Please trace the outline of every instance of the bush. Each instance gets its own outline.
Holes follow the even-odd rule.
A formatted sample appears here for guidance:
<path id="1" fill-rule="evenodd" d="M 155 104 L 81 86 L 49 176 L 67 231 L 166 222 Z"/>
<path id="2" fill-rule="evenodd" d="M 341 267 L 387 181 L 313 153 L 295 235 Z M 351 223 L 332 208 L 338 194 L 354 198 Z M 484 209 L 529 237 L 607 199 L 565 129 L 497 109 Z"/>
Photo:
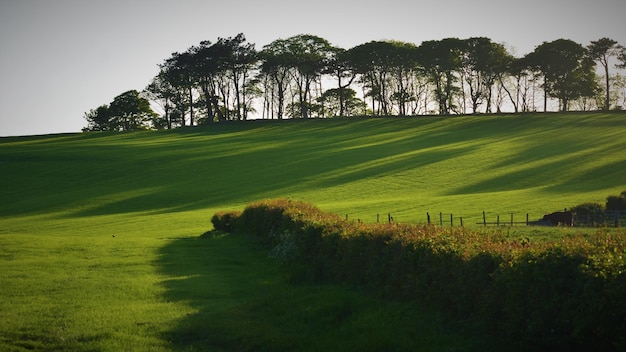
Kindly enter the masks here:
<path id="1" fill-rule="evenodd" d="M 212 216 L 211 221 L 215 230 L 229 233 L 234 231 L 236 222 L 241 215 L 241 211 L 232 211 L 228 212 L 218 212 Z"/>
<path id="2" fill-rule="evenodd" d="M 596 203 L 583 203 L 571 208 L 571 211 L 575 213 L 575 224 L 582 224 L 590 226 L 605 223 L 606 219 L 605 209 L 604 205 Z"/>
<path id="3" fill-rule="evenodd" d="M 626 343 L 626 236 L 624 232 L 611 235 L 599 232 L 593 237 L 574 236 L 555 241 L 521 242 L 507 239 L 499 232 L 481 232 L 460 228 L 399 224 L 354 225 L 305 203 L 287 200 L 273 200 L 250 204 L 239 217 L 237 230 L 260 237 L 269 245 L 271 255 L 285 265 L 292 279 L 300 281 L 328 281 L 351 285 L 393 299 L 416 300 L 439 307 L 451 317 L 485 328 L 492 334 L 520 342 L 520 349 L 547 350 L 620 350 Z M 594 210 L 596 205 L 580 207 Z"/>
<path id="4" fill-rule="evenodd" d="M 626 210 L 626 191 L 624 191 L 618 196 L 610 196 L 607 198 L 606 205 L 606 210 L 613 211 L 619 210 L 623 211 Z"/>

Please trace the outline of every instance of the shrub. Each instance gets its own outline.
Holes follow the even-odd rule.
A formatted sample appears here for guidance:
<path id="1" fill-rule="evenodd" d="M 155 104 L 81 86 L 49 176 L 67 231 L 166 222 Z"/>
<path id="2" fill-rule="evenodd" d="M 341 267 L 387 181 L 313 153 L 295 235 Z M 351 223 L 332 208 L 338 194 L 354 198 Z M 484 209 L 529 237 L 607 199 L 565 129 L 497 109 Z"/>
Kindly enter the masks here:
<path id="1" fill-rule="evenodd" d="M 571 208 L 571 211 L 575 213 L 575 220 L 576 224 L 582 224 L 592 226 L 596 224 L 601 224 L 605 222 L 606 218 L 604 205 L 596 203 L 583 203 Z"/>
<path id="2" fill-rule="evenodd" d="M 626 191 L 624 191 L 618 196 L 611 196 L 607 197 L 606 206 L 606 210 L 612 211 L 619 210 L 626 210 Z"/>
<path id="3" fill-rule="evenodd" d="M 235 224 L 239 217 L 240 217 L 241 213 L 240 211 L 230 211 L 228 212 L 218 212 L 212 216 L 211 221 L 215 230 L 225 232 L 233 232 L 235 229 Z"/>

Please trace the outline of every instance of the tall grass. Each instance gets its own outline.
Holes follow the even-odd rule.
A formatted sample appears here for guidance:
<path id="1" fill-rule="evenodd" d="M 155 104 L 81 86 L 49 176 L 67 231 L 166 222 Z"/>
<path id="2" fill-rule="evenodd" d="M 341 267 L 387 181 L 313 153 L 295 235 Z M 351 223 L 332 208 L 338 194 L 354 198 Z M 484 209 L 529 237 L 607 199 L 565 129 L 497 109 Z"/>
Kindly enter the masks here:
<path id="1" fill-rule="evenodd" d="M 170 131 L 110 134 L 101 133 L 1 138 L 0 148 L 0 350 L 182 350 L 203 344 L 203 330 L 208 322 L 256 309 L 260 314 L 243 320 L 252 326 L 273 313 L 249 292 L 257 292 L 259 282 L 247 284 L 249 270 L 276 283 L 268 295 L 285 289 L 262 253 L 247 250 L 241 242 L 191 240 L 211 228 L 210 218 L 217 210 L 238 209 L 259 199 L 288 197 L 315 204 L 326 211 L 373 223 L 377 215 L 391 213 L 398 222 L 425 222 L 425 213 L 452 212 L 468 223 L 481 221 L 483 209 L 490 215 L 528 212 L 537 216 L 584 202 L 603 202 L 606 196 L 624 191 L 626 183 L 626 133 L 625 113 L 596 113 L 436 118 L 343 119 L 295 121 L 255 121 Z M 233 333 L 223 348 L 240 346 L 242 340 L 264 341 L 260 326 L 256 337 L 238 335 L 233 319 L 219 333 Z M 274 334 L 295 323 L 298 315 L 286 315 Z M 360 301 L 349 293 L 333 293 L 326 297 L 345 296 Z M 368 321 L 370 314 L 382 314 L 363 311 L 360 321 Z M 322 307 L 310 318 L 318 321 L 323 314 Z M 390 314 L 385 321 L 407 321 Z M 313 309 L 300 300 L 299 310 Z M 342 306 L 342 300 L 327 307 Z"/>

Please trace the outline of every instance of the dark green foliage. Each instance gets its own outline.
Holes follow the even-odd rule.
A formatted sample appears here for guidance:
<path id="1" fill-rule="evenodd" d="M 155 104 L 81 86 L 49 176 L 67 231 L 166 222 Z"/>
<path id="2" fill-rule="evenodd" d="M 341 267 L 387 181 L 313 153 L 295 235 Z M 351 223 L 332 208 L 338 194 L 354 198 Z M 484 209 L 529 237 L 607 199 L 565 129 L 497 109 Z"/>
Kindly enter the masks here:
<path id="1" fill-rule="evenodd" d="M 596 203 L 582 203 L 570 209 L 575 215 L 575 223 L 581 225 L 593 226 L 593 225 L 605 223 L 606 218 L 605 211 L 606 210 L 604 205 Z"/>
<path id="2" fill-rule="evenodd" d="M 241 213 L 240 211 L 231 211 L 229 212 L 219 212 L 213 215 L 211 219 L 214 229 L 218 231 L 229 232 L 233 232 L 235 229 L 235 221 L 240 217 Z"/>
<path id="3" fill-rule="evenodd" d="M 564 39 L 560 39 L 550 42 L 545 42 L 534 49 L 534 51 L 526 56 L 532 67 L 540 71 L 544 78 L 543 88 L 547 95 L 559 99 L 563 111 L 568 111 L 569 102 L 582 97 L 589 97 L 593 96 L 596 88 L 595 81 L 594 64 L 586 49 L 581 45 L 573 41 Z"/>
<path id="4" fill-rule="evenodd" d="M 626 210 L 626 191 L 624 191 L 618 196 L 610 196 L 607 198 L 606 205 L 606 210 L 613 211 L 618 210 L 622 210 L 622 211 Z"/>
<path id="5" fill-rule="evenodd" d="M 606 234 L 599 232 L 592 238 L 576 236 L 554 241 L 521 242 L 504 238 L 503 234 L 479 232 L 461 228 L 446 228 L 423 225 L 389 224 L 381 225 L 357 225 L 340 220 L 337 216 L 324 213 L 307 203 L 285 200 L 273 200 L 251 204 L 241 214 L 238 231 L 260 236 L 270 245 L 272 256 L 284 263 L 292 279 L 300 281 L 328 281 L 346 284 L 393 299 L 416 300 L 442 309 L 453 319 L 486 329 L 488 333 L 519 342 L 519 350 L 591 350 L 616 351 L 624 347 L 626 322 L 626 233 Z"/>
<path id="6" fill-rule="evenodd" d="M 136 90 L 130 90 L 119 95 L 108 105 L 103 105 L 85 114 L 85 118 L 88 122 L 88 126 L 83 129 L 83 131 L 135 131 L 147 129 L 150 121 L 157 116 L 150 106 L 149 101 L 145 98 Z"/>
<path id="7" fill-rule="evenodd" d="M 605 204 L 591 203 L 585 203 L 577 205 L 571 209 L 575 214 L 575 222 L 579 225 L 596 226 L 600 225 L 605 226 L 614 226 L 619 227 L 622 223 L 622 219 L 626 214 L 626 191 L 624 191 L 618 196 L 608 196 Z"/>

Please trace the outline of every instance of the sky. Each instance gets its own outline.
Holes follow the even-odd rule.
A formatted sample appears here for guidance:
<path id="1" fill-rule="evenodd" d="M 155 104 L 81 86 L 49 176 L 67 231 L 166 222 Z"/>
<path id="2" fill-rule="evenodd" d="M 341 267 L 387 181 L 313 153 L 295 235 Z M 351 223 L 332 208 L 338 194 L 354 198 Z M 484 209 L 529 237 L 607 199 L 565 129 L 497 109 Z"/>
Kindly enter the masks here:
<path id="1" fill-rule="evenodd" d="M 274 40 L 300 34 L 314 34 L 327 40 L 332 44 L 346 49 L 374 40 L 398 40 L 419 44 L 424 41 L 455 37 L 463 39 L 481 35 L 503 44 L 516 56 L 523 56 L 545 41 L 571 39 L 585 46 L 593 40 L 608 37 L 626 46 L 626 0 L 473 0 L 434 0 L 429 2 L 400 0 L 369 1 L 357 0 L 324 0 L 310 1 L 288 0 L 46 0 L 0 0 L 0 136 L 11 136 L 77 132 L 87 125 L 84 115 L 90 110 L 111 102 L 115 96 L 132 89 L 143 90 L 158 72 L 158 66 L 174 52 L 182 52 L 204 40 L 215 42 L 220 37 L 232 37 L 242 32 L 258 51 Z"/>

